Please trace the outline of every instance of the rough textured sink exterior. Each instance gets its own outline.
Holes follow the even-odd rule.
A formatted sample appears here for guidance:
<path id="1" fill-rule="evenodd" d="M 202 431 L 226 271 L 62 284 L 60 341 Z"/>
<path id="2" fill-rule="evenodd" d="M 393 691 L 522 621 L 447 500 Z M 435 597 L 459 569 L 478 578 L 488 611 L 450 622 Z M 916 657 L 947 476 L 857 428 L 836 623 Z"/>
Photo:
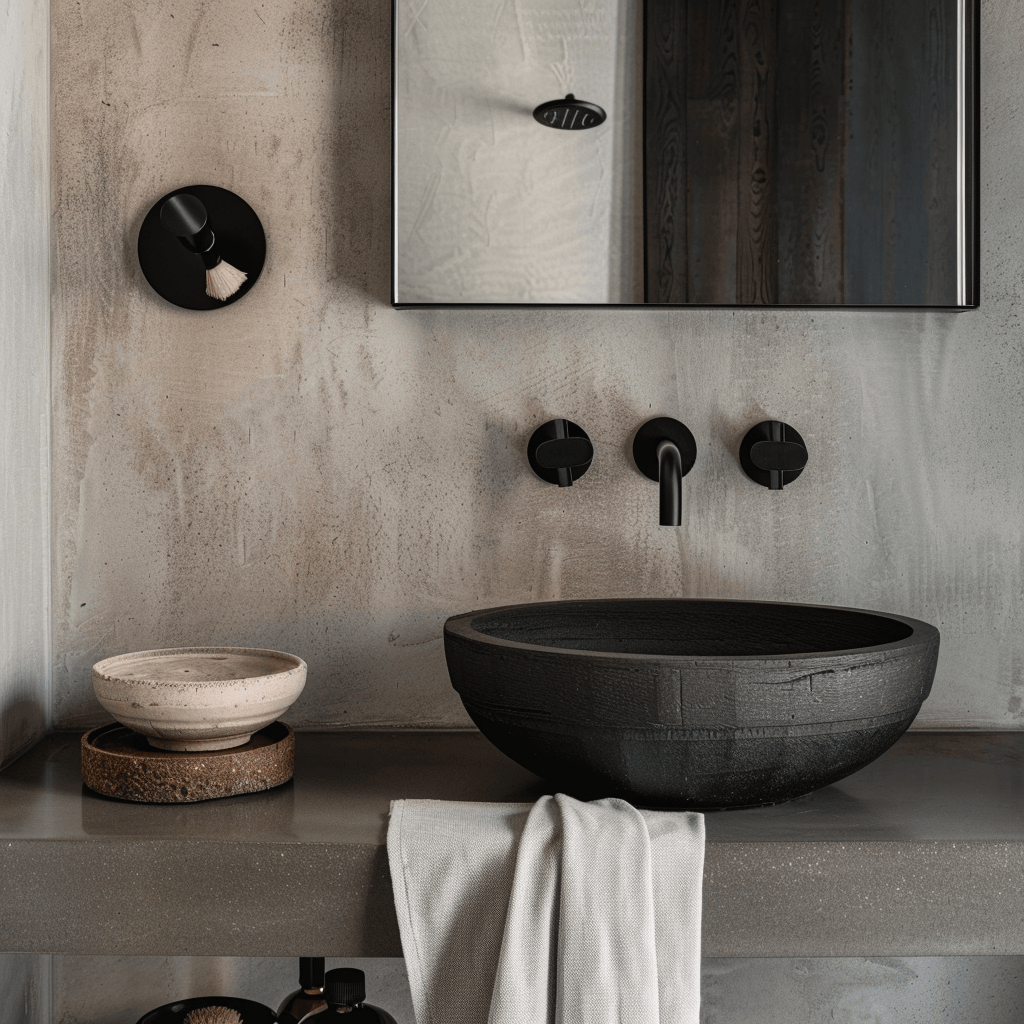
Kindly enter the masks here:
<path id="1" fill-rule="evenodd" d="M 450 618 L 444 628 L 446 658 L 453 685 L 480 731 L 508 756 L 566 792 L 583 797 L 620 796 L 642 806 L 705 809 L 759 805 L 785 801 L 841 779 L 878 757 L 906 731 L 931 689 L 939 647 L 939 630 L 925 622 L 891 614 L 813 605 L 736 601 L 638 599 L 540 603 L 483 610 Z"/>

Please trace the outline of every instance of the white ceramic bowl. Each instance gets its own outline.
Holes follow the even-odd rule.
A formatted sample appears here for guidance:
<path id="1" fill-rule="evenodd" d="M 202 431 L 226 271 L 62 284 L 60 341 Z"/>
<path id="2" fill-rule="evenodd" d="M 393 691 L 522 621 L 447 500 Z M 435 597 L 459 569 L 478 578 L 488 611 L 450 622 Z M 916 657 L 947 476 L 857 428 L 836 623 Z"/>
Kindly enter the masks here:
<path id="1" fill-rule="evenodd" d="M 304 687 L 308 667 L 300 657 L 277 651 L 226 647 L 212 648 L 180 648 L 130 653 L 109 658 L 92 666 L 93 689 L 99 702 L 117 721 L 145 735 L 152 746 L 167 750 L 202 751 L 228 748 L 246 743 L 252 734 L 275 720 L 294 703 Z"/>

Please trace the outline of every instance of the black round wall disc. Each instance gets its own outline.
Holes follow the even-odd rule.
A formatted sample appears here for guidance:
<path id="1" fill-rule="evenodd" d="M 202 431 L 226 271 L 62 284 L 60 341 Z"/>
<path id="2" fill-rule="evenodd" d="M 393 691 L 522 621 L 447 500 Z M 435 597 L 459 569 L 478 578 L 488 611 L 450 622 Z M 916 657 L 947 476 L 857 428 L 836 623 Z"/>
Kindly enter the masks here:
<path id="1" fill-rule="evenodd" d="M 262 225 L 257 215 L 245 201 L 231 191 L 212 185 L 191 185 L 168 192 L 155 204 L 144 219 L 139 233 L 138 248 L 139 262 L 144 275 L 154 290 L 166 300 L 180 307 L 197 310 L 217 309 L 236 302 L 250 290 L 259 278 L 266 258 L 266 240 Z M 164 227 L 160 219 L 160 210 L 166 200 L 179 193 L 188 193 L 197 197 L 206 207 L 209 226 L 215 234 L 215 248 L 223 260 L 247 274 L 247 279 L 236 292 L 225 301 L 206 295 L 206 272 L 201 256 L 188 250 L 179 239 Z"/>

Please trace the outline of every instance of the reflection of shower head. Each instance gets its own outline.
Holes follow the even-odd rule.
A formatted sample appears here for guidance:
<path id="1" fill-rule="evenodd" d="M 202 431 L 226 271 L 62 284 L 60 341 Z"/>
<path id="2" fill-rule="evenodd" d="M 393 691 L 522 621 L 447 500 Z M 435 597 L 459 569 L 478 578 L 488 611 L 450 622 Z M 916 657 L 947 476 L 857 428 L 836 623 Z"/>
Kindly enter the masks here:
<path id="1" fill-rule="evenodd" d="M 563 99 L 546 102 L 537 107 L 533 112 L 534 118 L 540 123 L 549 127 L 566 130 L 581 130 L 597 127 L 605 121 L 607 116 L 603 108 L 595 104 L 578 100 L 570 93 Z"/>

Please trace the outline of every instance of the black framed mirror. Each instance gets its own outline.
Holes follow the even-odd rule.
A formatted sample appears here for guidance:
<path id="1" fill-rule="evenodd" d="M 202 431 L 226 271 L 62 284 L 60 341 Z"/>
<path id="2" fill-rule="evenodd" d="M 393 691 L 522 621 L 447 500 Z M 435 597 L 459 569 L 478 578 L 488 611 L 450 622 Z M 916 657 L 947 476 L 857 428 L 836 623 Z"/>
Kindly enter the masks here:
<path id="1" fill-rule="evenodd" d="M 978 0 L 605 0 L 394 0 L 393 211 L 392 301 L 395 306 L 532 305 L 972 308 L 978 305 Z M 606 113 L 605 119 L 567 116 L 589 106 Z"/>

